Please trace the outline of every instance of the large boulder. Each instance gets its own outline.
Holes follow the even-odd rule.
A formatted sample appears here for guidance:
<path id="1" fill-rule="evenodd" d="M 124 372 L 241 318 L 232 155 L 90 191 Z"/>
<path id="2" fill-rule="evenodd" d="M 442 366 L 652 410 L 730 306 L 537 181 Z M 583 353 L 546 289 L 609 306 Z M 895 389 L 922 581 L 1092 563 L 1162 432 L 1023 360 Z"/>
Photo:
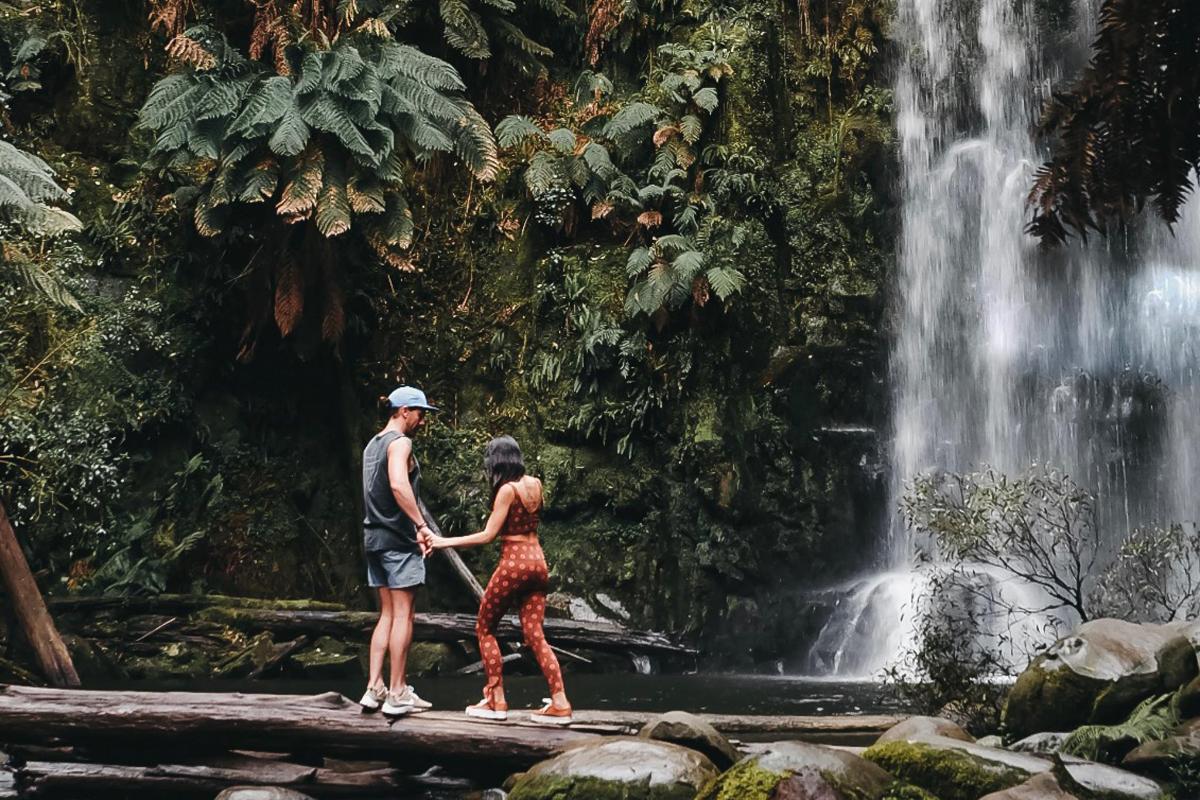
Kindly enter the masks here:
<path id="1" fill-rule="evenodd" d="M 864 757 L 877 763 L 899 779 L 926 789 L 942 800 L 976 800 L 982 796 L 1011 789 L 1040 774 L 1053 770 L 1056 764 L 1050 759 L 938 736 L 920 736 L 908 741 L 893 741 L 874 745 L 864 752 Z M 1102 795 L 1108 800 L 1159 800 L 1164 796 L 1161 788 L 1152 780 L 1115 768 L 1075 758 L 1065 757 L 1065 777 L 1081 788 L 1083 792 Z"/>
<path id="2" fill-rule="evenodd" d="M 742 760 L 699 793 L 695 800 L 818 800 L 880 800 L 895 783 L 891 775 L 876 765 L 848 752 L 798 741 L 787 741 L 769 744 L 757 753 Z"/>
<path id="3" fill-rule="evenodd" d="M 1021 738 L 1037 732 L 1069 729 L 1085 724 L 1109 724 L 1123 719 L 1138 703 L 1155 694 L 1174 691 L 1197 674 L 1196 627 L 1191 623 L 1137 624 L 1115 619 L 1099 619 L 1082 624 L 1074 633 L 1058 641 L 1023 672 L 1009 693 L 1004 712 L 1004 725 L 1010 737 Z"/>
<path id="4" fill-rule="evenodd" d="M 639 738 L 670 742 L 704 753 L 720 770 L 729 769 L 741 756 L 731 743 L 710 724 L 695 715 L 680 711 L 671 711 L 651 719 L 638 733 Z"/>
<path id="5" fill-rule="evenodd" d="M 925 716 L 912 716 L 896 724 L 881 735 L 877 741 L 879 743 L 898 740 L 905 741 L 926 736 L 942 736 L 963 741 L 974 742 L 974 738 L 957 724 L 945 718 Z"/>
<path id="6" fill-rule="evenodd" d="M 708 758 L 699 752 L 674 744 L 630 737 L 613 737 L 600 742 L 571 748 L 553 758 L 536 765 L 514 782 L 508 800 L 570 800 L 574 798 L 593 800 L 692 800 L 698 791 L 717 776 L 718 770 Z"/>

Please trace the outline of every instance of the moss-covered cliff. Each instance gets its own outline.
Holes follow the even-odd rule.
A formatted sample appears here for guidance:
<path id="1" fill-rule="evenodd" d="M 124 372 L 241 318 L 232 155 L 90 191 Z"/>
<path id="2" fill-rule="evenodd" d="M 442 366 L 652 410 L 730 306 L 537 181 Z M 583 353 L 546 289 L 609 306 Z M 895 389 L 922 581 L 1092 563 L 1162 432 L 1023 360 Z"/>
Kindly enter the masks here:
<path id="1" fill-rule="evenodd" d="M 429 505 L 451 531 L 476 526 L 485 512 L 478 462 L 488 436 L 515 434 L 551 494 L 543 537 L 559 588 L 616 597 L 641 624 L 701 634 L 716 656 L 745 665 L 791 658 L 805 632 L 796 592 L 848 572 L 869 558 L 882 509 L 874 430 L 883 421 L 883 288 L 889 260 L 890 115 L 884 74 L 889 10 L 882 0 L 837 0 L 821 9 L 766 0 L 642 2 L 641 13 L 613 16 L 608 3 L 560 4 L 570 16 L 519 7 L 512 21 L 554 51 L 522 62 L 497 45 L 489 59 L 468 57 L 421 11 L 404 3 L 402 35 L 458 67 L 470 99 L 492 125 L 512 114 L 576 137 L 555 159 L 579 158 L 589 142 L 604 142 L 646 211 L 626 213 L 616 200 L 590 200 L 584 188 L 538 184 L 539 147 L 505 147 L 497 180 L 481 184 L 444 157 L 412 165 L 405 184 L 416 230 L 402 271 L 333 238 L 326 282 L 306 290 L 309 309 L 336 291 L 343 326 L 263 324 L 260 299 L 281 291 L 257 265 L 277 246 L 252 206 L 214 238 L 197 235 L 190 204 L 211 178 L 201 162 L 145 167 L 154 139 L 133 124 L 154 83 L 173 68 L 143 3 L 27 2 L 0 18 L 0 60 L 9 72 L 5 136 L 49 161 L 73 195 L 84 233 L 49 242 L 12 230 L 4 243 L 6 264 L 35 265 L 77 297 L 81 311 L 56 303 L 17 270 L 0 268 L 0 383 L 3 496 L 41 569 L 78 590 L 200 589 L 236 593 L 344 598 L 360 595 L 357 452 L 376 424 L 373 400 L 401 380 L 422 385 L 444 410 L 418 447 L 426 467 Z M 692 278 L 649 308 L 630 298 L 681 261 L 639 271 L 631 266 L 640 246 L 652 260 L 671 226 L 722 275 Z M 196 14 L 236 44 L 249 36 L 246 3 L 200 3 Z M 664 120 L 627 140 L 605 123 L 639 101 L 660 108 Z M 434 572 L 428 604 L 466 606 L 447 573 Z M 679 174 L 655 173 L 657 157 L 671 147 Z M 491 554 L 471 554 L 481 572 Z"/>

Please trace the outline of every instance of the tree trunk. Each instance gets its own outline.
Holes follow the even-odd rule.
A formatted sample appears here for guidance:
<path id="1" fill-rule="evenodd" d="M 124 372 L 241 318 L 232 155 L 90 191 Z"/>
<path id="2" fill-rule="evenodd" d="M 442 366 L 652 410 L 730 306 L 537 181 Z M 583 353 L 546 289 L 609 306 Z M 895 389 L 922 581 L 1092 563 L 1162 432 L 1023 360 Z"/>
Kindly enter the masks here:
<path id="1" fill-rule="evenodd" d="M 33 649 L 38 662 L 47 680 L 55 686 L 78 687 L 80 682 L 69 653 L 55 626 L 7 517 L 4 507 L 0 503 L 0 575 L 22 631 Z"/>

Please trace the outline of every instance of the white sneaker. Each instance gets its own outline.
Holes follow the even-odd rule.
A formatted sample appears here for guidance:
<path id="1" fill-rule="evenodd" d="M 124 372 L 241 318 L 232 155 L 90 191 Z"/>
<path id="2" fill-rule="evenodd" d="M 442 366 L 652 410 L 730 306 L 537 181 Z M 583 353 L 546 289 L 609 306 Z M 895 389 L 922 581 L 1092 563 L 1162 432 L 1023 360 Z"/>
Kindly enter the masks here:
<path id="1" fill-rule="evenodd" d="M 408 685 L 406 688 L 407 693 L 411 698 L 414 711 L 424 711 L 432 708 L 433 704 L 419 696 L 412 685 Z"/>
<path id="2" fill-rule="evenodd" d="M 406 715 L 414 710 L 414 706 L 409 692 L 400 693 L 389 691 L 386 699 L 382 706 L 382 713 L 386 716 L 391 716 L 393 717 Z"/>
<path id="3" fill-rule="evenodd" d="M 406 713 L 425 711 L 432 708 L 433 704 L 419 697 L 411 685 L 407 685 L 397 692 L 389 692 L 388 699 L 383 708 L 383 713 L 395 715 Z M 389 711 L 389 709 L 405 709 L 403 710 Z"/>
<path id="4" fill-rule="evenodd" d="M 466 707 L 465 714 L 469 717 L 488 720 L 504 721 L 507 720 L 507 709 L 492 705 L 490 700 L 485 698 L 476 704 Z"/>
<path id="5" fill-rule="evenodd" d="M 368 687 L 366 691 L 360 700 L 359 703 L 364 713 L 372 713 L 378 711 L 384 703 L 387 697 L 387 687 L 378 688 Z"/>

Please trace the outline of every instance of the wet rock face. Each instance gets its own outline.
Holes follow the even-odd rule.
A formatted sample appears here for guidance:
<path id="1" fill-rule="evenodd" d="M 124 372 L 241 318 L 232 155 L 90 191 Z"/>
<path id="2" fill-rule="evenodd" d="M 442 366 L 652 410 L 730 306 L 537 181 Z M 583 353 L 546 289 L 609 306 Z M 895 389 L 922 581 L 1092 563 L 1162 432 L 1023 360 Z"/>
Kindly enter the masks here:
<path id="1" fill-rule="evenodd" d="M 561 800 L 565 798 L 592 798 L 599 800 L 692 800 L 698 790 L 718 776 L 718 770 L 707 757 L 691 749 L 668 743 L 630 737 L 619 737 L 570 749 L 556 757 L 535 765 L 514 783 L 508 800 Z"/>
<path id="2" fill-rule="evenodd" d="M 291 789 L 279 787 L 266 787 L 236 786 L 225 789 L 218 794 L 215 800 L 314 800 L 310 796 Z"/>
<path id="3" fill-rule="evenodd" d="M 650 720 L 638 734 L 638 738 L 669 742 L 692 749 L 704 754 L 720 769 L 727 769 L 740 759 L 740 754 L 726 738 L 708 723 L 696 716 L 683 711 L 671 711 Z"/>
<path id="4" fill-rule="evenodd" d="M 802 742 L 789 741 L 773 743 L 760 752 L 741 761 L 709 785 L 697 796 L 697 800 L 846 800 L 880 800 L 894 783 L 892 776 L 877 766 L 851 753 Z"/>
<path id="5" fill-rule="evenodd" d="M 1019 738 L 1045 731 L 1059 731 L 1087 724 L 1111 724 L 1124 718 L 1137 704 L 1155 694 L 1174 691 L 1197 675 L 1196 636 L 1192 625 L 1177 623 L 1162 625 L 1132 623 L 1115 619 L 1101 619 L 1082 624 L 1075 632 L 1057 642 L 1022 673 L 1009 694 L 1004 713 L 1004 724 L 1010 736 Z"/>

